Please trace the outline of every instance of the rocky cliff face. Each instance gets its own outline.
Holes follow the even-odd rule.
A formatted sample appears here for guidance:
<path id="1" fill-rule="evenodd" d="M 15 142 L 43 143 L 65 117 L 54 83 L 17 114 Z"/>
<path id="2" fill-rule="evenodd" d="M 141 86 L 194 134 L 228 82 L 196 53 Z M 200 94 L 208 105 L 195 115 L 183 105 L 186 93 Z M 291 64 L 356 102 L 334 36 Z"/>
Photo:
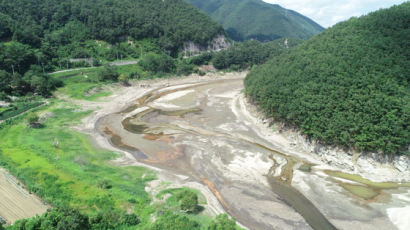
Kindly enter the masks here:
<path id="1" fill-rule="evenodd" d="M 207 46 L 200 45 L 195 43 L 191 41 L 185 42 L 183 46 L 184 48 L 184 57 L 190 57 L 198 55 L 204 52 L 208 52 L 210 51 L 217 52 L 221 50 L 229 48 L 231 44 L 224 35 L 218 35 L 210 42 L 209 42 Z"/>

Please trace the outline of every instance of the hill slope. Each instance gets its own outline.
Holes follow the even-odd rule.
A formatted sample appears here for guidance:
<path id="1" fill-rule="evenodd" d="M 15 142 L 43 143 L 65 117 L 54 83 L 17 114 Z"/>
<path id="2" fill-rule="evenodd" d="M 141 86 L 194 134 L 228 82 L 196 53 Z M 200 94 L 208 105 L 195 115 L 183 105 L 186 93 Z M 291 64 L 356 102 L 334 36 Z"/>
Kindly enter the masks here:
<path id="1" fill-rule="evenodd" d="M 56 0 L 18 0 L 14 1 L 0 0 L 1 40 L 14 34 L 19 40 L 29 44 L 39 45 L 41 38 L 63 29 L 73 23 L 70 29 L 78 29 L 72 32 L 83 32 L 76 36 L 82 35 L 91 38 L 107 41 L 113 43 L 123 36 L 130 36 L 136 39 L 141 39 L 150 37 L 157 38 L 161 37 L 162 45 L 171 47 L 180 46 L 182 42 L 188 40 L 203 44 L 210 40 L 219 33 L 223 33 L 222 28 L 207 16 L 182 0 L 170 0 L 166 1 L 158 0 L 123 0 L 119 1 L 111 0 L 74 0 L 70 1 Z M 84 31 L 79 31 L 78 27 Z"/>
<path id="2" fill-rule="evenodd" d="M 223 25 L 225 29 L 232 39 L 237 40 L 241 40 L 256 39 L 262 41 L 269 40 L 273 40 L 284 37 L 293 38 L 307 39 L 316 34 L 324 30 L 322 27 L 310 19 L 294 11 L 285 9 L 278 5 L 266 3 L 261 0 L 185 0 L 210 15 L 214 19 Z"/>
<path id="3" fill-rule="evenodd" d="M 408 152 L 410 141 L 409 119 L 410 115 L 410 89 L 409 85 L 410 73 L 410 2 L 389 9 L 381 10 L 360 18 L 354 18 L 348 21 L 340 23 L 297 47 L 291 51 L 269 61 L 264 65 L 251 71 L 245 81 L 247 95 L 263 109 L 267 114 L 293 125 L 309 136 L 329 144 L 353 147 L 359 150 L 383 152 L 388 154 Z"/>
<path id="4" fill-rule="evenodd" d="M 12 1 L 0 0 L 0 98 L 5 94 L 23 95 L 30 91 L 47 95 L 51 89 L 55 88 L 55 84 L 43 73 L 57 69 L 68 68 L 72 58 L 79 60 L 92 57 L 100 65 L 102 61 L 126 58 L 136 59 L 144 52 L 152 52 L 169 54 L 175 57 L 181 51 L 184 43 L 188 41 L 201 45 L 206 46 L 217 36 L 225 34 L 223 28 L 204 13 L 182 0 L 69 0 L 18 0 Z"/>

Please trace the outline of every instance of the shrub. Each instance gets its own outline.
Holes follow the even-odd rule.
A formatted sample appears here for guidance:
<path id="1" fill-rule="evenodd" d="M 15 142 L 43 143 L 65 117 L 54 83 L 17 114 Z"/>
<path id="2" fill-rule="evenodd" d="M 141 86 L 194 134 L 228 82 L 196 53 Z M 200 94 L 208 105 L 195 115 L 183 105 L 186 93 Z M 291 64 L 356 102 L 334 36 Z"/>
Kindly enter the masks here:
<path id="1" fill-rule="evenodd" d="M 196 65 L 201 65 L 208 64 L 211 59 L 212 59 L 213 55 L 214 54 L 207 52 L 209 53 L 204 53 L 200 55 L 193 57 L 189 59 L 190 63 Z"/>
<path id="2" fill-rule="evenodd" d="M 34 113 L 30 113 L 26 118 L 29 125 L 29 126 L 34 127 L 38 127 L 38 123 L 39 119 L 38 115 Z"/>
<path id="3" fill-rule="evenodd" d="M 142 57 L 142 58 L 139 63 L 139 64 L 143 69 L 145 71 L 156 73 L 160 72 L 165 73 L 170 73 L 174 71 L 175 69 L 175 63 L 173 58 L 165 54 L 161 54 L 149 53 Z"/>
<path id="4" fill-rule="evenodd" d="M 124 85 L 128 86 L 129 84 L 129 82 L 130 76 L 125 74 L 121 74 L 118 78 L 119 81 Z"/>
<path id="5" fill-rule="evenodd" d="M 185 216 L 180 215 L 176 215 L 169 212 L 166 212 L 166 213 L 157 219 L 153 225 L 149 228 L 147 229 L 152 230 L 165 230 L 163 229 L 170 230 L 193 230 L 200 229 L 200 224 L 197 222 L 189 219 Z"/>
<path id="6" fill-rule="evenodd" d="M 235 230 L 236 228 L 236 222 L 234 219 L 230 219 L 227 214 L 222 214 L 217 216 L 215 221 L 212 221 L 212 222 L 208 228 L 208 230 Z"/>
<path id="7" fill-rule="evenodd" d="M 105 179 L 98 182 L 98 187 L 102 188 L 103 189 L 111 189 L 112 187 L 111 183 L 107 180 Z"/>
<path id="8" fill-rule="evenodd" d="M 183 191 L 177 194 L 177 198 L 179 201 L 181 210 L 188 212 L 196 212 L 198 209 L 198 196 L 194 192 L 187 190 L 185 191 Z"/>
<path id="9" fill-rule="evenodd" d="M 98 76 L 98 80 L 101 81 L 117 81 L 119 76 L 116 66 L 106 65 L 99 71 Z"/>
<path id="10" fill-rule="evenodd" d="M 177 67 L 176 72 L 178 75 L 185 75 L 185 76 L 189 75 L 193 72 L 194 66 L 194 65 L 186 63 L 184 60 L 179 63 L 178 63 Z"/>

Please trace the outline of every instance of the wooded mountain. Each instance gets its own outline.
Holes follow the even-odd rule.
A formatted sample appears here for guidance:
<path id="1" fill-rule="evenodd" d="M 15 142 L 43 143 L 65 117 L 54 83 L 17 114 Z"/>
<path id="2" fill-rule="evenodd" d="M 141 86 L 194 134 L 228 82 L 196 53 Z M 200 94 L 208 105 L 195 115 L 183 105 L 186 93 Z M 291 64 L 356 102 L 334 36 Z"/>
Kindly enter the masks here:
<path id="1" fill-rule="evenodd" d="M 114 43 L 126 35 L 136 39 L 151 38 L 161 38 L 160 42 L 164 48 L 174 48 L 180 46 L 182 42 L 189 40 L 201 44 L 205 44 L 218 34 L 223 33 L 223 29 L 210 18 L 182 0 L 73 0 L 69 1 L 59 0 L 18 0 L 12 1 L 0 0 L 0 20 L 1 30 L 0 39 L 9 39 L 14 36 L 18 41 L 35 46 L 40 46 L 43 38 L 65 42 L 72 40 L 81 40 L 89 38 L 93 38 Z"/>
<path id="2" fill-rule="evenodd" d="M 184 42 L 190 41 L 200 45 L 206 45 L 216 36 L 225 34 L 223 28 L 204 13 L 182 0 L 69 0 L 0 0 L 0 94 L 24 95 L 29 92 L 47 95 L 57 85 L 46 76 L 45 72 L 68 66 L 71 58 L 93 58 L 98 61 L 125 58 L 138 58 L 143 51 L 161 53 L 177 56 Z"/>
<path id="3" fill-rule="evenodd" d="M 294 11 L 285 9 L 278 5 L 266 3 L 261 0 L 185 0 L 210 15 L 214 19 L 221 23 L 231 38 L 238 41 L 244 40 L 255 39 L 260 41 L 273 40 L 284 37 L 291 38 L 307 39 L 324 30 L 322 27 L 310 19 Z"/>
<path id="4" fill-rule="evenodd" d="M 252 70 L 245 80 L 246 94 L 268 115 L 293 125 L 309 136 L 328 144 L 352 147 L 359 150 L 381 152 L 388 154 L 399 153 L 409 154 L 410 134 L 409 126 L 410 116 L 410 1 L 388 9 L 380 10 L 363 17 L 351 19 L 345 22 L 340 23 L 280 56 L 269 61 L 265 64 Z"/>

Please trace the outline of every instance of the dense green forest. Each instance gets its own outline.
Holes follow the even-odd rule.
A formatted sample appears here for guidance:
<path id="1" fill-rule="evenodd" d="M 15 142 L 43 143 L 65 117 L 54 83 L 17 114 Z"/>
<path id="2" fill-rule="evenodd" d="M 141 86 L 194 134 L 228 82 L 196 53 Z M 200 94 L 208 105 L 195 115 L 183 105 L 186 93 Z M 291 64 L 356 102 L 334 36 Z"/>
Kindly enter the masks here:
<path id="1" fill-rule="evenodd" d="M 262 64 L 274 56 L 278 56 L 285 51 L 301 43 L 303 41 L 299 39 L 279 39 L 272 41 L 263 43 L 256 40 L 252 40 L 241 42 L 236 43 L 227 49 L 214 54 L 213 55 L 212 64 L 218 69 L 242 70 L 253 66 Z"/>
<path id="2" fill-rule="evenodd" d="M 351 19 L 338 24 L 292 50 L 251 71 L 245 81 L 247 95 L 268 115 L 293 125 L 309 136 L 331 145 L 337 145 L 355 148 L 362 151 L 371 151 L 382 152 L 386 154 L 401 153 L 409 154 L 408 149 L 410 142 L 409 120 L 410 116 L 410 89 L 409 85 L 410 73 L 410 3 L 407 2 L 389 9 L 380 10 L 363 17 Z"/>
<path id="3" fill-rule="evenodd" d="M 169 55 L 176 57 L 182 46 L 183 42 L 190 41 L 205 45 L 217 35 L 224 33 L 224 29 L 208 16 L 182 0 L 123 0 L 119 1 L 111 0 L 74 0 L 70 1 L 56 0 L 18 0 L 14 1 L 0 0 L 0 92 L 15 95 L 24 95 L 29 92 L 47 95 L 61 83 L 47 77 L 45 73 L 57 69 L 82 66 L 88 66 L 89 62 L 81 62 L 71 63 L 70 58 L 93 58 L 91 65 L 100 65 L 104 62 L 119 59 L 134 59 L 146 53 L 151 52 Z"/>
<path id="4" fill-rule="evenodd" d="M 208 14 L 214 19 L 223 25 L 225 29 L 231 38 L 238 41 L 252 39 L 256 39 L 262 41 L 266 41 L 273 40 L 284 37 L 292 38 L 307 39 L 324 30 L 322 27 L 310 19 L 294 11 L 285 9 L 278 5 L 266 3 L 261 0 L 185 0 Z"/>

